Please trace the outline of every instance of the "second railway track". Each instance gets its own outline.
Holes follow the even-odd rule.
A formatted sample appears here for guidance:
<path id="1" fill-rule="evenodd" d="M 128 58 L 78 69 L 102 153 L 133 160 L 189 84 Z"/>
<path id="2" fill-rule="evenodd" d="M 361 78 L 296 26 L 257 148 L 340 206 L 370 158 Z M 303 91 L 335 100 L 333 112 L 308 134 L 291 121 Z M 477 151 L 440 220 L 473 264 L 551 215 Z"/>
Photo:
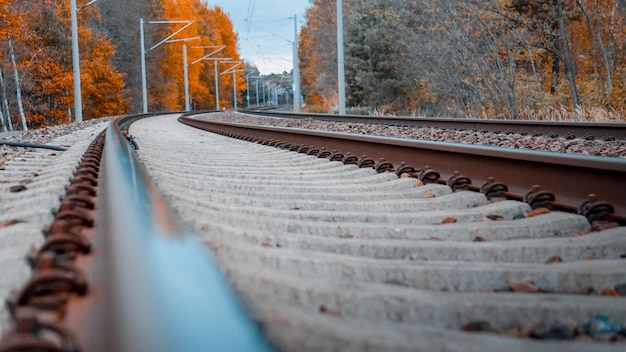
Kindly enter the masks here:
<path id="1" fill-rule="evenodd" d="M 584 334 L 584 330 L 606 317 L 622 322 L 626 319 L 624 298 L 599 295 L 625 283 L 626 228 L 622 227 L 590 233 L 590 223 L 582 216 L 558 212 L 531 217 L 529 205 L 514 201 L 490 202 L 482 193 L 453 191 L 445 185 L 420 185 L 415 180 L 319 158 L 219 136 L 181 126 L 171 116 L 139 121 L 130 130 L 140 147 L 138 153 L 161 190 L 206 243 L 248 307 L 275 344 L 282 350 L 496 350 L 614 350 L 619 346 L 592 341 L 599 333 Z M 577 338 L 583 341 L 558 342 L 516 339 L 502 336 Z M 472 328 L 500 333 L 465 334 L 460 330 Z"/>

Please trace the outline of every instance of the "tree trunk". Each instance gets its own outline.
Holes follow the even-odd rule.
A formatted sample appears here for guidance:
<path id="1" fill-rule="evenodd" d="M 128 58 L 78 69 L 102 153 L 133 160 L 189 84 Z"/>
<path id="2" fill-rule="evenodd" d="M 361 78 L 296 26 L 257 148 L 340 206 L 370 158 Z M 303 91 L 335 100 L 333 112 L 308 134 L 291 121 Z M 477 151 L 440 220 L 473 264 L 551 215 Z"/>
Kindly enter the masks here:
<path id="1" fill-rule="evenodd" d="M 3 114 L 2 109 L 2 108 L 0 108 L 0 123 L 2 127 L 2 132 L 7 132 L 7 123 L 5 120 L 5 114 Z M 0 70 L 0 86 L 1 84 L 4 89 L 3 79 L 2 81 L 2 74 Z M 3 100 L 7 99 L 6 98 L 5 94 L 3 94 L 2 97 Z"/>
<path id="2" fill-rule="evenodd" d="M 541 91 L 541 82 L 538 75 L 535 62 L 532 46 L 528 45 L 528 49 L 529 53 L 530 61 L 533 73 L 534 80 L 538 87 L 538 90 Z"/>
<path id="3" fill-rule="evenodd" d="M 516 63 L 515 59 L 511 53 L 511 49 L 507 47 L 507 52 L 509 67 L 509 81 L 508 92 L 504 95 L 509 98 L 507 99 L 509 102 L 509 117 L 512 119 L 518 119 L 520 114 L 520 108 L 516 91 Z"/>
<path id="4" fill-rule="evenodd" d="M 610 65 L 614 70 L 617 68 L 617 61 L 615 55 L 615 46 L 616 48 L 615 39 L 613 33 L 615 33 L 615 28 L 616 18 L 615 13 L 616 13 L 619 1 L 615 1 L 613 6 L 611 10 L 610 24 L 609 31 L 609 37 L 608 41 Z"/>
<path id="5" fill-rule="evenodd" d="M 8 96 L 6 90 L 6 86 L 4 81 L 3 79 L 2 72 L 0 69 L 0 85 L 2 88 L 2 106 L 0 110 L 4 110 L 4 115 L 6 116 L 7 126 L 9 130 L 9 131 L 13 131 L 13 126 L 8 101 Z"/>
<path id="6" fill-rule="evenodd" d="M 2 127 L 2 132 L 7 132 L 7 129 L 4 116 L 0 108 L 0 123 Z"/>
<path id="7" fill-rule="evenodd" d="M 573 63 L 569 46 L 568 33 L 567 27 L 564 16 L 563 0 L 557 0 L 557 13 L 558 23 L 561 39 L 561 45 L 564 58 L 564 63 L 565 73 L 569 83 L 572 100 L 575 109 L 580 109 L 580 101 L 575 81 L 575 75 L 573 71 Z"/>
<path id="8" fill-rule="evenodd" d="M 607 53 L 602 40 L 598 27 L 593 20 L 583 0 L 577 0 L 577 2 L 588 22 L 589 26 L 593 28 L 593 31 L 595 35 L 595 40 L 597 41 L 600 51 L 605 69 L 608 89 L 608 95 L 612 90 L 612 86 L 611 69 Z M 592 35 L 592 42 L 594 39 Z"/>
<path id="9" fill-rule="evenodd" d="M 553 59 L 551 76 L 551 80 L 550 93 L 552 94 L 556 93 L 557 88 L 559 83 L 560 65 L 561 60 L 558 54 L 553 54 Z"/>
<path id="10" fill-rule="evenodd" d="M 13 46 L 11 38 L 9 40 L 9 44 L 10 54 L 14 70 L 14 76 L 16 88 L 16 92 L 18 105 L 18 110 L 21 118 L 23 130 L 26 131 L 28 130 L 26 119 L 22 102 L 21 97 L 21 91 L 19 74 L 15 58 Z"/>

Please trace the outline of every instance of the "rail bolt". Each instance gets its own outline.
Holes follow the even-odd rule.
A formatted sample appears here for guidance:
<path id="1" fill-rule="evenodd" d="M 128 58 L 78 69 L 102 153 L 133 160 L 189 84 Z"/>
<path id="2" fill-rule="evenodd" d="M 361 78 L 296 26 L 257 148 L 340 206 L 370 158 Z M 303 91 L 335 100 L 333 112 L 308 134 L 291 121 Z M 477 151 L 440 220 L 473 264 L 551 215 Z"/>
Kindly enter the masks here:
<path id="1" fill-rule="evenodd" d="M 17 292 L 13 292 L 7 300 L 7 306 L 14 317 L 18 308 L 24 306 L 30 306 L 44 310 L 52 310 L 61 311 L 66 303 L 71 293 L 75 293 L 79 295 L 84 295 L 87 291 L 87 283 L 84 275 L 78 271 L 69 271 L 65 268 L 60 269 L 55 267 L 50 269 L 38 270 L 29 280 L 21 290 Z M 38 267 L 45 264 L 36 263 Z"/>
<path id="2" fill-rule="evenodd" d="M 372 159 L 365 156 L 363 156 L 363 157 L 358 164 L 358 167 L 361 168 L 371 168 L 375 169 L 376 165 L 376 162 Z"/>
<path id="3" fill-rule="evenodd" d="M 0 342 L 0 352 L 19 351 L 37 351 L 60 352 L 76 352 L 81 350 L 76 342 L 76 339 L 69 330 L 58 324 L 39 318 L 35 309 L 31 307 L 21 307 L 16 311 L 15 318 L 15 325 L 12 331 L 6 334 Z"/>
<path id="4" fill-rule="evenodd" d="M 346 154 L 342 161 L 345 165 L 358 165 L 359 161 L 359 158 L 348 153 L 349 154 Z"/>
<path id="5" fill-rule="evenodd" d="M 404 175 L 408 175 L 408 176 L 416 178 L 417 172 L 413 167 L 406 165 L 403 161 L 400 166 L 396 171 L 396 176 L 401 177 Z"/>
<path id="6" fill-rule="evenodd" d="M 345 157 L 344 154 L 337 152 L 339 151 L 334 150 L 332 154 L 329 157 L 330 160 L 333 161 L 343 161 L 344 157 Z"/>
<path id="7" fill-rule="evenodd" d="M 606 202 L 602 202 L 597 200 L 597 196 L 594 194 L 590 194 L 588 199 L 581 204 L 578 209 L 578 214 L 582 215 L 586 217 L 590 223 L 597 221 L 610 221 L 611 216 L 614 212 L 614 207 L 610 204 Z"/>
<path id="8" fill-rule="evenodd" d="M 419 178 L 424 184 L 428 184 L 437 183 L 440 178 L 440 173 L 437 171 L 432 169 L 431 170 L 429 166 L 426 166 L 420 173 Z"/>
<path id="9" fill-rule="evenodd" d="M 318 156 L 319 152 L 320 154 L 320 149 L 313 146 L 312 146 L 310 150 L 308 151 L 307 155 Z"/>
<path id="10" fill-rule="evenodd" d="M 93 197 L 96 195 L 96 191 L 95 187 L 89 184 L 85 183 L 72 183 L 68 189 L 66 193 L 66 195 L 80 195 L 82 194 L 87 195 Z"/>
<path id="11" fill-rule="evenodd" d="M 472 182 L 470 178 L 466 176 L 462 175 L 457 171 L 455 171 L 448 181 L 448 185 L 454 192 L 462 190 L 466 190 L 468 185 L 470 185 Z"/>
<path id="12" fill-rule="evenodd" d="M 78 253 L 87 254 L 91 251 L 91 243 L 86 237 L 67 234 L 55 234 L 46 238 L 46 240 L 38 252 L 40 254 L 47 251 L 54 253 L 58 256 L 69 259 L 74 259 Z"/>
<path id="13" fill-rule="evenodd" d="M 509 188 L 506 184 L 500 182 L 496 182 L 493 177 L 489 177 L 487 182 L 481 186 L 481 193 L 485 194 L 488 199 L 504 197 L 506 192 L 508 192 Z"/>
<path id="14" fill-rule="evenodd" d="M 70 227 L 78 226 L 89 227 L 93 227 L 93 219 L 89 213 L 84 209 L 76 208 L 72 210 L 61 210 L 57 215 L 55 221 L 64 220 L 68 222 Z"/>
<path id="15" fill-rule="evenodd" d="M 328 159 L 332 154 L 331 152 L 322 148 L 318 154 L 318 158 L 324 158 Z"/>
<path id="16" fill-rule="evenodd" d="M 551 209 L 552 205 L 556 198 L 552 193 L 545 191 L 541 190 L 540 186 L 536 185 L 524 196 L 524 202 L 530 205 L 532 209 L 542 208 L 546 208 Z"/>
<path id="17" fill-rule="evenodd" d="M 375 168 L 377 172 L 377 173 L 390 172 L 395 172 L 395 169 L 392 163 L 387 162 L 384 158 L 381 158 Z"/>

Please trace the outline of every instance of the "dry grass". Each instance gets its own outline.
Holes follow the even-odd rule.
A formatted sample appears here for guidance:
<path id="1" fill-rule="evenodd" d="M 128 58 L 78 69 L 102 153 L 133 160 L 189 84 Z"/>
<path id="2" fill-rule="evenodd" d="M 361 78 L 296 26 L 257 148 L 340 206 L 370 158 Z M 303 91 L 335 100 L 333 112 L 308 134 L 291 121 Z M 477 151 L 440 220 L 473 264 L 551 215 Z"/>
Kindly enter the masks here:
<path id="1" fill-rule="evenodd" d="M 597 107 L 585 109 L 578 109 L 572 110 L 564 106 L 558 107 L 548 107 L 538 110 L 534 110 L 527 107 L 521 110 L 519 119 L 524 120 L 549 121 L 576 122 L 613 122 L 622 123 L 626 122 L 626 111 L 613 110 L 609 110 Z"/>
<path id="2" fill-rule="evenodd" d="M 554 107 L 544 107 L 537 109 L 526 107 L 522 108 L 518 117 L 519 120 L 542 121 L 579 122 L 596 122 L 619 123 L 626 123 L 626 109 L 613 110 L 597 107 L 577 109 L 572 109 L 562 105 Z M 406 116 L 396 114 L 393 110 L 388 107 L 371 108 L 355 107 L 350 107 L 347 112 L 348 114 L 361 115 L 367 115 L 380 117 L 389 116 Z M 310 106 L 304 107 L 303 111 L 314 113 L 328 113 L 328 109 L 321 106 Z M 488 119 L 494 119 L 494 117 L 486 111 L 474 114 L 470 114 L 469 118 Z M 415 117 L 430 117 L 423 113 L 420 109 L 415 108 L 410 111 L 410 116 Z M 466 111 L 461 115 L 467 115 Z"/>

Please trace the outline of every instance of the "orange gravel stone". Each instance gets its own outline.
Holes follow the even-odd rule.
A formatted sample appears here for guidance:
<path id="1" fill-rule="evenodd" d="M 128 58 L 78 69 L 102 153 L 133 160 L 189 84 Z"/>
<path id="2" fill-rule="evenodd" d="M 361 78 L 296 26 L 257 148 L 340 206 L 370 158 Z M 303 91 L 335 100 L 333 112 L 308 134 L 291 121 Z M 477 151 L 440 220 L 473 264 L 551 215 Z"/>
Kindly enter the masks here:
<path id="1" fill-rule="evenodd" d="M 526 214 L 525 217 L 528 218 L 537 216 L 549 213 L 550 211 L 549 209 L 545 208 L 538 208 Z"/>
<path id="2" fill-rule="evenodd" d="M 555 263 L 559 263 L 563 262 L 563 260 L 560 256 L 556 255 L 547 260 L 546 263 L 549 264 Z"/>
<path id="3" fill-rule="evenodd" d="M 325 305 L 321 305 L 318 310 L 322 313 L 328 314 L 334 316 L 339 316 L 341 315 L 339 311 L 332 309 Z"/>
<path id="4" fill-rule="evenodd" d="M 520 293 L 538 293 L 539 289 L 535 286 L 533 281 L 529 279 L 519 282 L 512 282 L 510 283 L 510 287 L 513 292 Z"/>
<path id="5" fill-rule="evenodd" d="M 0 223 L 0 228 L 8 227 L 14 225 L 18 223 L 20 223 L 20 221 L 16 219 L 10 219 L 12 220 L 8 220 L 1 222 Z"/>
<path id="6" fill-rule="evenodd" d="M 441 223 L 441 224 L 445 224 L 456 223 L 457 221 L 457 219 L 452 217 L 448 217 L 444 219 Z"/>
<path id="7" fill-rule="evenodd" d="M 602 296 L 620 296 L 620 295 L 615 289 L 611 288 L 604 288 L 601 293 Z"/>

